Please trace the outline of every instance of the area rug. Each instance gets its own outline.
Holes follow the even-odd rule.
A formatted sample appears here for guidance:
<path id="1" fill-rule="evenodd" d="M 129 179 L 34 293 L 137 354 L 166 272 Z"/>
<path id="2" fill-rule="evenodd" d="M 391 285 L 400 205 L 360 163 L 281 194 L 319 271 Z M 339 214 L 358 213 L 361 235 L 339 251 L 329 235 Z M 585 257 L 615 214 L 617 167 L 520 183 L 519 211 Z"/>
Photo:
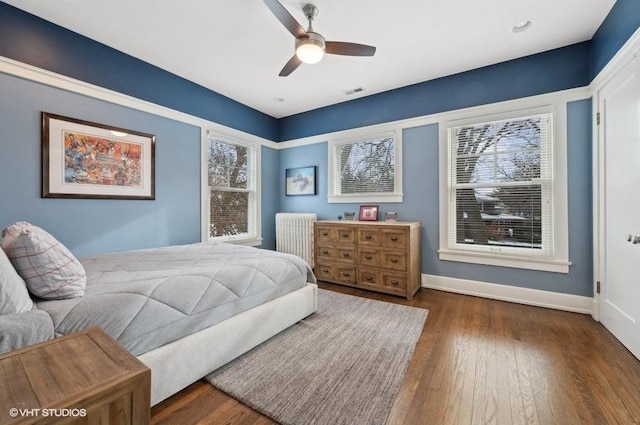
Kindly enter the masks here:
<path id="1" fill-rule="evenodd" d="M 319 289 L 319 307 L 317 312 L 206 377 L 215 387 L 274 420 L 284 425 L 333 424 L 350 424 L 381 425 L 385 423 L 392 407 L 428 313 L 427 310 L 357 297 Z"/>

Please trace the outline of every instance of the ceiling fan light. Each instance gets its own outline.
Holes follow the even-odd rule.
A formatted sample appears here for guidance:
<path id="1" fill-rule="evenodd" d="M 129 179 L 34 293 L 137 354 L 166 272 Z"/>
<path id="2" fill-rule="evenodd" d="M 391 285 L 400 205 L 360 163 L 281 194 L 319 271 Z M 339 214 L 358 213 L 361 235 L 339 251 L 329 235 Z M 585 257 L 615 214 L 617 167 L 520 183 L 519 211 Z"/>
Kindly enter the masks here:
<path id="1" fill-rule="evenodd" d="M 318 46 L 313 44 L 305 44 L 300 46 L 296 50 L 296 54 L 300 60 L 304 63 L 309 64 L 314 64 L 318 62 L 322 59 L 324 55 L 324 51 Z"/>
<path id="2" fill-rule="evenodd" d="M 308 32 L 308 37 L 301 37 L 296 40 L 296 55 L 303 63 L 310 64 L 314 64 L 318 62 L 323 58 L 325 51 L 325 46 L 324 39 L 319 35 L 312 32 Z"/>

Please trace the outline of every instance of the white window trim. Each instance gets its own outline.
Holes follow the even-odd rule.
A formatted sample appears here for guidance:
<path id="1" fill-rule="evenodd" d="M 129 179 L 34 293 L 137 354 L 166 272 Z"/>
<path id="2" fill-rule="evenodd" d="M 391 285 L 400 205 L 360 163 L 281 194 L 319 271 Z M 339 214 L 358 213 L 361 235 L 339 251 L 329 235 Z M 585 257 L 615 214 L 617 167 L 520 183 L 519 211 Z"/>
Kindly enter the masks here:
<path id="1" fill-rule="evenodd" d="M 440 145 L 439 166 L 439 201 L 440 207 L 439 216 L 440 220 L 439 237 L 440 241 L 439 258 L 441 260 L 554 272 L 568 273 L 571 264 L 568 259 L 568 213 L 567 190 L 567 131 L 566 102 L 559 102 L 551 105 L 543 106 L 536 104 L 522 105 L 523 109 L 515 110 L 507 110 L 501 105 L 483 109 L 483 116 L 472 116 L 473 111 L 466 111 L 448 116 L 448 120 L 439 122 L 439 141 Z M 447 128 L 471 122 L 487 122 L 540 114 L 550 112 L 554 114 L 553 178 L 554 207 L 553 214 L 553 259 L 531 258 L 486 252 L 476 252 L 452 250 L 448 248 L 448 208 L 448 170 L 449 164 Z"/>
<path id="2" fill-rule="evenodd" d="M 401 203 L 403 200 L 402 177 L 402 128 L 397 128 L 390 131 L 385 131 L 373 132 L 370 130 L 354 133 L 347 139 L 336 139 L 328 141 L 328 194 L 327 198 L 329 203 Z M 394 169 L 395 193 L 361 194 L 351 194 L 345 195 L 336 193 L 336 183 L 334 178 L 335 172 L 335 146 L 337 146 L 381 137 L 393 133 L 395 139 L 394 144 L 396 164 Z"/>
<path id="3" fill-rule="evenodd" d="M 201 128 L 201 242 L 218 241 L 250 246 L 258 246 L 262 244 L 261 219 L 261 144 L 257 143 L 209 129 Z M 214 137 L 230 143 L 246 146 L 253 149 L 254 154 L 253 157 L 254 166 L 252 171 L 255 188 L 255 200 L 253 208 L 250 208 L 250 212 L 253 217 L 253 226 L 249 228 L 249 234 L 217 237 L 210 237 L 210 209 L 209 200 L 210 194 L 208 184 L 208 132 Z"/>

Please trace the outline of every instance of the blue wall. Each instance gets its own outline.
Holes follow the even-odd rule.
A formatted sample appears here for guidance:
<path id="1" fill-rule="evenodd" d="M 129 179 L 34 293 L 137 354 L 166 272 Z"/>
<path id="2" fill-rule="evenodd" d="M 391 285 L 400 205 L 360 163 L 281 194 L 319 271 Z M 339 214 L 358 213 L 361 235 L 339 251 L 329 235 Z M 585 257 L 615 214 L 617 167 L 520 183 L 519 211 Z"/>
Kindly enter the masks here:
<path id="1" fill-rule="evenodd" d="M 573 88 L 589 85 L 589 68 L 590 42 L 583 42 L 578 44 L 494 65 L 393 90 L 314 110 L 280 119 L 280 138 L 284 141 L 320 134 L 431 114 Z"/>
<path id="2" fill-rule="evenodd" d="M 32 15 L 0 1 L 0 55 L 145 100 L 272 140 L 278 140 L 278 123 L 276 119 L 154 66 Z"/>
<path id="3" fill-rule="evenodd" d="M 279 212 L 278 199 L 278 189 L 280 185 L 284 185 L 284 178 L 280 179 L 279 172 L 279 151 L 262 146 L 261 154 L 262 158 L 261 171 L 261 197 L 262 219 L 262 235 L 263 239 L 262 246 L 263 248 L 275 250 L 276 243 L 275 236 L 275 214 Z"/>
<path id="4" fill-rule="evenodd" d="M 599 73 L 640 26 L 640 1 L 636 0 L 618 0 L 591 40 L 591 79 L 595 78 Z"/>
<path id="5" fill-rule="evenodd" d="M 397 211 L 400 219 L 406 221 L 420 221 L 422 225 L 422 267 L 423 273 L 456 278 L 461 278 L 578 295 L 592 296 L 591 173 L 591 100 L 569 103 L 567 108 L 568 148 L 569 238 L 570 259 L 573 263 L 568 274 L 555 273 L 479 265 L 439 260 L 437 252 L 439 245 L 439 134 L 437 125 L 422 126 L 403 130 L 403 179 L 404 201 L 399 204 L 380 204 L 381 215 L 388 211 Z M 280 157 L 280 178 L 284 181 L 284 169 L 308 165 L 318 165 L 318 196 L 287 197 L 280 190 L 280 201 L 281 211 L 294 212 L 316 212 L 320 219 L 334 219 L 345 211 L 358 211 L 358 204 L 327 204 L 327 142 L 283 150 Z"/>
<path id="6" fill-rule="evenodd" d="M 58 238 L 78 256 L 114 251 L 195 242 L 200 241 L 200 129 L 196 127 L 21 79 L 4 74 L 0 74 L 0 213 L 0 229 L 18 220 L 26 220 L 43 228 Z M 156 135 L 156 201 L 123 200 L 41 199 L 41 148 L 40 115 L 42 110 L 48 112 L 139 131 Z"/>

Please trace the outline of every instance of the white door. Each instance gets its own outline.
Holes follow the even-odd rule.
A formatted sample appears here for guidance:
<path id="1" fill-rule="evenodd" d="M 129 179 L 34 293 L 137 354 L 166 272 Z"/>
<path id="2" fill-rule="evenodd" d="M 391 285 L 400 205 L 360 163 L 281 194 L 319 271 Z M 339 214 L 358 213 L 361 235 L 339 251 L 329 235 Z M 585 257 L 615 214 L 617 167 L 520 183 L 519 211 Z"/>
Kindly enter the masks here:
<path id="1" fill-rule="evenodd" d="M 604 223 L 603 244 L 601 251 L 603 258 L 601 294 L 601 322 L 638 358 L 640 358 L 640 59 L 636 56 L 600 91 L 599 98 L 602 127 L 599 133 L 604 136 L 604 182 L 603 201 Z"/>

